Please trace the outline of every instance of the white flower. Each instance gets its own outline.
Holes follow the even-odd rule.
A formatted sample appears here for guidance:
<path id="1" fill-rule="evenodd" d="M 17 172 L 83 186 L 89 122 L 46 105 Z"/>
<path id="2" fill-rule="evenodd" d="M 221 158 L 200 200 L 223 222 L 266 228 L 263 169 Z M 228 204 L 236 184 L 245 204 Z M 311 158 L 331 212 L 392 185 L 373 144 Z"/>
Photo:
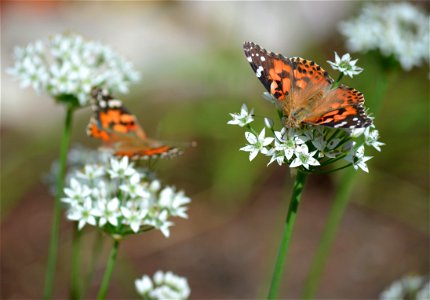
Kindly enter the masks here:
<path id="1" fill-rule="evenodd" d="M 407 275 L 394 282 L 386 289 L 381 293 L 379 299 L 384 300 L 404 300 L 411 299 L 424 300 L 428 300 L 430 295 L 430 282 L 425 282 L 425 277 L 413 275 Z M 414 295 L 416 297 L 411 297 Z"/>
<path id="2" fill-rule="evenodd" d="M 126 61 L 107 47 L 97 42 L 84 40 L 81 36 L 74 34 L 56 34 L 48 41 L 38 41 L 22 48 L 17 47 L 14 52 L 15 60 L 15 65 L 8 69 L 9 73 L 21 82 L 21 87 L 31 86 L 38 92 L 44 92 L 58 100 L 62 96 L 73 96 L 82 106 L 89 103 L 91 89 L 96 86 L 102 86 L 123 93 L 127 92 L 129 83 L 139 80 L 139 75 L 133 68 L 130 62 Z"/>
<path id="3" fill-rule="evenodd" d="M 132 230 L 136 233 L 139 232 L 142 221 L 144 219 L 148 212 L 147 210 L 130 209 L 126 207 L 122 206 L 121 209 L 122 216 L 124 217 L 124 223 L 129 225 Z"/>
<path id="4" fill-rule="evenodd" d="M 141 295 L 144 300 L 186 300 L 190 295 L 191 291 L 186 278 L 178 276 L 171 272 L 166 272 L 158 271 L 154 274 L 152 282 L 150 277 L 145 274 L 142 278 L 135 281 L 136 291 Z"/>
<path id="5" fill-rule="evenodd" d="M 100 211 L 99 226 L 102 227 L 107 223 L 109 223 L 114 226 L 118 226 L 118 218 L 120 215 L 119 206 L 120 208 L 120 202 L 118 198 L 113 198 L 112 200 L 108 201 L 104 200 L 106 199 L 101 199 L 98 203 L 98 207 Z"/>
<path id="6" fill-rule="evenodd" d="M 71 210 L 69 210 L 68 215 L 67 214 L 68 219 L 78 221 L 78 228 L 79 230 L 83 228 L 85 224 L 89 224 L 94 226 L 98 223 L 97 222 L 95 217 L 99 215 L 99 211 L 96 209 L 92 207 L 92 202 L 90 198 L 89 197 L 84 200 L 83 204 L 78 206 L 79 205 L 71 206 L 75 208 Z"/>
<path id="7" fill-rule="evenodd" d="M 249 159 L 251 161 L 256 157 L 258 153 L 267 154 L 269 153 L 266 147 L 267 146 L 273 142 L 274 138 L 272 137 L 265 137 L 265 128 L 263 128 L 258 137 L 253 134 L 254 133 L 249 132 L 245 132 L 245 136 L 249 144 L 249 145 L 246 146 L 241 148 L 240 150 L 248 152 L 250 152 Z"/>
<path id="8" fill-rule="evenodd" d="M 335 158 L 339 153 L 339 151 L 334 151 L 334 150 L 338 145 L 340 143 L 340 139 L 336 138 L 333 139 L 329 141 L 324 138 L 324 136 L 316 136 L 312 141 L 312 143 L 318 151 L 318 157 L 322 158 L 323 157 Z"/>
<path id="9" fill-rule="evenodd" d="M 358 17 L 347 22 L 342 22 L 339 27 L 342 34 L 346 37 L 347 47 L 352 51 L 366 52 L 370 50 L 379 50 L 382 55 L 387 56 L 394 56 L 400 63 L 404 70 L 409 70 L 413 67 L 422 65 L 429 60 L 429 18 L 424 8 L 420 8 L 409 3 L 393 2 L 395 3 L 368 3 L 364 5 Z"/>
<path id="10" fill-rule="evenodd" d="M 248 124 L 254 121 L 253 116 L 253 109 L 250 110 L 252 111 L 248 111 L 247 105 L 243 104 L 241 110 L 242 111 L 238 114 L 234 113 L 230 113 L 230 114 L 233 119 L 227 122 L 229 123 L 226 124 L 234 125 L 238 125 L 241 127 L 243 127 Z"/>
<path id="11" fill-rule="evenodd" d="M 112 178 L 123 178 L 129 176 L 131 176 L 136 173 L 135 169 L 133 167 L 132 163 L 129 163 L 129 160 L 127 156 L 124 156 L 121 160 L 115 159 L 117 158 L 112 158 L 110 161 L 111 165 L 111 169 L 107 171 L 110 173 L 110 174 Z"/>
<path id="12" fill-rule="evenodd" d="M 361 74 L 360 73 L 364 70 L 356 65 L 358 59 L 354 60 L 351 60 L 351 57 L 349 53 L 344 54 L 341 58 L 339 56 L 335 51 L 335 62 L 327 61 L 330 64 L 333 69 L 338 70 L 342 73 L 351 77 L 351 78 L 355 75 Z"/>
<path id="13" fill-rule="evenodd" d="M 167 210 L 162 210 L 159 214 L 152 219 L 146 223 L 152 226 L 153 226 L 161 231 L 165 237 L 169 237 L 170 236 L 170 232 L 169 228 L 174 224 L 168 220 L 169 215 Z"/>
<path id="14" fill-rule="evenodd" d="M 372 158 L 371 156 L 364 156 L 364 151 L 365 149 L 363 145 L 354 150 L 354 148 L 352 148 L 350 152 L 345 158 L 346 161 L 351 162 L 355 170 L 359 168 L 368 173 L 369 171 L 366 162 Z"/>
<path id="15" fill-rule="evenodd" d="M 143 199 L 149 199 L 151 195 L 149 191 L 141 184 L 141 176 L 140 174 L 136 172 L 136 173 L 132 174 L 127 182 L 123 184 L 121 184 L 119 188 L 133 198 L 139 197 Z"/>
<path id="16" fill-rule="evenodd" d="M 77 180 L 73 178 L 72 178 L 70 182 L 70 188 L 68 187 L 64 188 L 64 192 L 67 197 L 62 198 L 62 201 L 70 204 L 81 203 L 91 194 L 91 190 L 88 186 L 84 185 L 83 185 Z"/>
<path id="17" fill-rule="evenodd" d="M 143 296 L 153 289 L 153 284 L 149 276 L 145 275 L 140 279 L 136 279 L 135 282 L 135 286 L 138 293 L 142 296 Z"/>
<path id="18" fill-rule="evenodd" d="M 365 144 L 371 146 L 380 152 L 381 150 L 381 146 L 385 145 L 384 143 L 380 142 L 379 141 L 379 132 L 373 125 L 366 128 L 364 133 L 365 139 Z"/>
<path id="19" fill-rule="evenodd" d="M 309 166 L 317 166 L 321 164 L 313 157 L 316 153 L 317 152 L 316 150 L 310 153 L 309 152 L 308 146 L 306 144 L 302 144 L 296 148 L 295 153 L 296 158 L 291 162 L 290 167 L 297 167 L 302 166 L 307 169 L 309 169 Z"/>

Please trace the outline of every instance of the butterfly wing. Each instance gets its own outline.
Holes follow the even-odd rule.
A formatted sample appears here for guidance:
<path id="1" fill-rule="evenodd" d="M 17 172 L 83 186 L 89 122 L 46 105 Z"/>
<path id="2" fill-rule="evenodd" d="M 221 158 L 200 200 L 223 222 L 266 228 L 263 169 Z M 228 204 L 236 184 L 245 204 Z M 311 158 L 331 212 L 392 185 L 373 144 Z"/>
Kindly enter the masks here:
<path id="1" fill-rule="evenodd" d="M 245 42 L 243 46 L 245 56 L 254 71 L 256 75 L 267 90 L 271 95 L 280 101 L 288 102 L 292 91 L 293 71 L 292 64 L 290 60 L 282 55 L 267 51 L 256 44 L 251 42 Z"/>
<path id="2" fill-rule="evenodd" d="M 168 146 L 161 142 L 147 138 L 146 134 L 138 122 L 137 118 L 126 109 L 121 101 L 111 96 L 106 89 L 95 88 L 92 93 L 93 99 L 92 107 L 93 113 L 87 128 L 87 134 L 92 137 L 102 139 L 104 143 L 114 149 L 114 155 L 121 156 L 128 156 L 134 158 L 144 158 L 154 156 L 161 156 L 178 151 L 175 147 Z"/>
<path id="3" fill-rule="evenodd" d="M 338 87 L 327 92 L 322 99 L 321 105 L 316 108 L 312 116 L 311 116 L 303 122 L 305 123 L 317 125 L 321 125 L 338 128 L 360 128 L 369 126 L 372 124 L 372 120 L 366 115 L 364 105 L 364 97 L 362 93 L 353 88 L 348 87 L 344 85 Z"/>

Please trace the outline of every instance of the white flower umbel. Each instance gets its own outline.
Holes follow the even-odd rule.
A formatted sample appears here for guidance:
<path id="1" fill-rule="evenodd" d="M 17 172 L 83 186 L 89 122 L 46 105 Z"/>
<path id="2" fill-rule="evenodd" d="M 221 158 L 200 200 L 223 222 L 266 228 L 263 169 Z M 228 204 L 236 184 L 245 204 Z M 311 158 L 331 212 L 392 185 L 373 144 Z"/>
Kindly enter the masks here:
<path id="1" fill-rule="evenodd" d="M 136 169 L 130 161 L 125 157 L 121 159 L 111 158 L 107 161 L 88 164 L 83 167 L 84 171 L 76 170 L 72 174 L 70 183 L 64 190 L 66 196 L 61 200 L 67 204 L 67 218 L 79 222 L 79 230 L 87 224 L 98 227 L 113 236 L 123 236 L 128 234 L 137 233 L 154 228 L 159 229 L 167 238 L 169 234 L 169 228 L 174 224 L 169 220 L 173 217 L 187 218 L 187 204 L 191 201 L 182 191 L 178 191 L 173 187 L 169 186 L 163 187 L 157 179 L 149 180 L 147 174 L 142 170 Z"/>
<path id="2" fill-rule="evenodd" d="M 342 22 L 339 27 L 340 31 L 346 38 L 347 46 L 351 51 L 360 52 L 366 52 L 370 50 L 378 50 L 384 57 L 393 56 L 401 65 L 404 70 L 409 70 L 416 66 L 420 66 L 429 61 L 429 17 L 424 8 L 406 2 L 404 3 L 399 2 L 387 3 L 377 2 L 379 3 L 366 3 L 357 17 L 346 22 Z"/>
<path id="3" fill-rule="evenodd" d="M 178 276 L 173 273 L 169 271 L 167 272 L 157 271 L 154 275 L 152 280 L 149 276 L 145 275 L 141 278 L 135 280 L 135 286 L 138 293 L 144 300 L 184 300 L 189 298 L 191 292 L 186 278 Z"/>
<path id="4" fill-rule="evenodd" d="M 356 65 L 358 59 L 352 60 L 350 54 L 348 53 L 345 54 L 340 58 L 338 54 L 335 51 L 335 62 L 327 61 L 330 64 L 333 69 L 338 70 L 342 73 L 348 76 L 352 77 L 359 74 L 364 70 Z"/>
<path id="5" fill-rule="evenodd" d="M 38 92 L 43 92 L 58 100 L 65 101 L 76 101 L 76 105 L 86 106 L 89 102 L 91 89 L 96 86 L 102 86 L 123 93 L 127 93 L 129 84 L 139 79 L 139 74 L 128 61 L 121 57 L 106 46 L 98 42 L 86 40 L 79 35 L 70 33 L 53 35 L 48 41 L 37 41 L 24 47 L 16 47 L 14 54 L 15 62 L 14 66 L 8 69 L 8 73 L 18 79 L 23 87 L 31 86 Z"/>
<path id="6" fill-rule="evenodd" d="M 253 110 L 252 108 L 249 112 L 247 106 L 244 104 L 243 103 L 240 113 L 230 113 L 230 114 L 233 119 L 229 121 L 228 122 L 227 124 L 233 125 L 237 125 L 241 127 L 243 127 L 250 123 L 254 121 L 253 116 Z"/>
<path id="7" fill-rule="evenodd" d="M 273 127 L 270 131 L 273 137 L 267 136 L 264 127 L 258 136 L 255 134 L 256 130 L 249 125 L 245 134 L 248 145 L 239 149 L 250 153 L 249 158 L 251 162 L 259 153 L 270 157 L 268 165 L 275 162 L 279 165 L 287 164 L 291 168 L 298 168 L 302 171 L 307 172 L 319 172 L 319 168 L 326 168 L 323 172 L 331 172 L 326 167 L 330 165 L 344 161 L 348 164 L 346 165 L 331 169 L 337 169 L 349 166 L 368 172 L 367 161 L 373 157 L 364 155 L 365 148 L 369 146 L 375 148 L 378 152 L 385 143 L 379 142 L 379 133 L 374 124 L 366 128 L 346 129 L 307 125 L 299 128 L 286 128 L 282 124 L 280 130 L 276 130 L 276 125 L 269 124 Z"/>
<path id="8" fill-rule="evenodd" d="M 430 299 L 430 283 L 427 278 L 421 276 L 411 275 L 407 275 L 398 280 L 394 282 L 386 289 L 381 293 L 379 299 L 382 300 L 404 300 L 411 299 L 422 300 L 426 300 Z"/>
<path id="9" fill-rule="evenodd" d="M 268 149 L 265 147 L 267 146 L 273 142 L 274 138 L 270 137 L 266 138 L 265 135 L 265 129 L 264 127 L 258 136 L 258 137 L 253 133 L 249 132 L 245 132 L 245 136 L 249 144 L 246 146 L 241 148 L 240 150 L 248 152 L 250 152 L 249 159 L 251 161 L 256 157 L 258 153 L 267 154 L 268 154 Z"/>

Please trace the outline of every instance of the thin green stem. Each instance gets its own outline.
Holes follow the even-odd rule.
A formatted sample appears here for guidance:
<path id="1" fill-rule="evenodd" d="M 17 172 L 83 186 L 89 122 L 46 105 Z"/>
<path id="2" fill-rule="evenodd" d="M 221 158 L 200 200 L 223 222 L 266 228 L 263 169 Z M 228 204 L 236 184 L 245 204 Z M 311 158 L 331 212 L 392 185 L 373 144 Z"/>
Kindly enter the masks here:
<path id="1" fill-rule="evenodd" d="M 120 241 L 116 239 L 115 238 L 114 243 L 114 244 L 112 249 L 108 260 L 107 265 L 103 278 L 101 286 L 98 293 L 97 300 L 101 300 L 105 299 L 110 280 L 117 255 Z"/>
<path id="2" fill-rule="evenodd" d="M 298 171 L 293 188 L 291 199 L 285 223 L 282 237 L 276 262 L 275 267 L 272 278 L 268 299 L 276 299 L 278 294 L 279 288 L 281 283 L 282 275 L 284 268 L 286 258 L 291 238 L 299 204 L 302 192 L 307 176 L 307 174 L 300 171 Z"/>
<path id="3" fill-rule="evenodd" d="M 74 107 L 70 105 L 67 108 L 64 129 L 62 137 L 60 147 L 59 170 L 56 182 L 56 195 L 54 204 L 53 219 L 52 223 L 47 268 L 45 278 L 44 295 L 44 299 L 47 300 L 52 298 L 55 273 L 56 269 L 59 235 L 59 229 L 61 218 L 61 197 L 63 196 L 64 180 L 66 169 L 68 148 L 69 148 L 74 108 Z"/>
<path id="4" fill-rule="evenodd" d="M 82 295 L 84 296 L 86 292 L 89 288 L 93 280 L 94 275 L 96 268 L 98 264 L 101 251 L 103 244 L 103 235 L 98 231 L 96 232 L 97 236 L 96 237 L 93 245 L 91 257 L 90 264 L 85 282 L 84 283 L 84 287 L 82 290 Z"/>
<path id="5" fill-rule="evenodd" d="M 309 275 L 304 288 L 302 299 L 315 299 L 315 296 L 323 269 L 324 269 L 332 243 L 350 197 L 356 174 L 356 170 L 352 169 L 347 170 L 340 183 L 340 188 L 335 198 L 332 206 L 315 256 L 312 262 Z M 371 103 L 374 115 L 379 113 L 384 95 L 391 81 L 395 78 L 395 73 L 382 75 L 376 82 L 376 88 L 374 94 L 370 99 L 375 99 Z"/>
<path id="6" fill-rule="evenodd" d="M 81 292 L 80 269 L 80 257 L 81 239 L 82 233 L 78 228 L 77 223 L 73 228 L 72 252 L 71 280 L 70 297 L 73 300 L 79 300 L 81 297 Z"/>
<path id="7" fill-rule="evenodd" d="M 352 189 L 356 172 L 353 168 L 349 168 L 344 174 L 340 183 L 340 187 L 336 196 L 328 217 L 316 254 L 312 262 L 311 267 L 310 274 L 305 285 L 304 291 L 302 299 L 315 299 L 315 295 L 319 280 L 323 271 L 327 257 L 334 239 L 337 228 L 341 220 L 348 202 L 349 196 Z"/>

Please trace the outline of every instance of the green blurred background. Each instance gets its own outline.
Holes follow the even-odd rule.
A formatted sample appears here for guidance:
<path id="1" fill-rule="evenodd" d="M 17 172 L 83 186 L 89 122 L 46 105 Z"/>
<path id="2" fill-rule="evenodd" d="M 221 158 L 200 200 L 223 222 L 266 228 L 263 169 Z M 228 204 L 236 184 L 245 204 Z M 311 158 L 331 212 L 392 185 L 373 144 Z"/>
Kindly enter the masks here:
<path id="1" fill-rule="evenodd" d="M 361 4 L 357 2 L 22 2 L 6 1 L 1 4 L 2 63 L 1 144 L 1 248 L 2 298 L 41 298 L 53 201 L 41 179 L 57 156 L 64 110 L 45 95 L 38 95 L 31 89 L 22 90 L 4 71 L 12 65 L 13 46 L 22 46 L 55 33 L 73 31 L 106 44 L 133 62 L 142 75 L 141 82 L 130 87 L 130 94 L 121 97 L 128 108 L 137 115 L 142 125 L 150 136 L 172 141 L 197 141 L 198 147 L 189 149 L 179 158 L 163 161 L 158 166 L 159 176 L 166 182 L 184 189 L 192 199 L 189 220 L 177 220 L 170 239 L 165 239 L 158 231 L 125 239 L 114 274 L 109 295 L 113 298 L 135 298 L 134 279 L 159 269 L 168 270 L 187 277 L 192 289 L 192 298 L 259 298 L 265 294 L 275 256 L 291 184 L 288 168 L 273 165 L 266 167 L 267 160 L 261 157 L 250 163 L 247 153 L 237 151 L 245 142 L 241 128 L 226 125 L 230 112 L 238 112 L 242 103 L 254 108 L 257 116 L 276 116 L 273 107 L 261 97 L 263 88 L 253 73 L 242 53 L 243 40 L 253 41 L 272 51 L 314 60 L 329 70 L 326 60 L 333 60 L 334 52 L 345 53 L 343 40 L 338 31 L 338 23 L 353 16 Z M 395 279 L 410 273 L 429 274 L 429 105 L 428 66 L 405 73 L 400 72 L 390 78 L 389 88 L 375 122 L 385 145 L 381 153 L 374 152 L 369 165 L 370 174 L 360 174 L 326 268 L 318 296 L 328 298 L 374 298 Z M 306 187 L 287 264 L 286 282 L 281 295 L 292 297 L 299 296 L 342 171 L 332 176 L 314 175 Z M 344 79 L 345 83 L 363 92 L 370 110 L 375 102 L 376 87 L 383 74 L 371 55 L 353 55 L 364 72 L 352 80 Z M 71 223 L 64 221 L 62 225 L 60 258 L 56 291 L 58 298 L 67 297 L 70 254 Z M 98 143 L 85 136 L 85 128 L 91 113 L 88 107 L 77 112 L 73 128 L 72 143 L 97 148 Z M 101 278 L 109 246 L 106 242 L 89 296 L 94 296 Z M 88 227 L 85 231 L 84 257 L 86 266 L 95 233 Z"/>

